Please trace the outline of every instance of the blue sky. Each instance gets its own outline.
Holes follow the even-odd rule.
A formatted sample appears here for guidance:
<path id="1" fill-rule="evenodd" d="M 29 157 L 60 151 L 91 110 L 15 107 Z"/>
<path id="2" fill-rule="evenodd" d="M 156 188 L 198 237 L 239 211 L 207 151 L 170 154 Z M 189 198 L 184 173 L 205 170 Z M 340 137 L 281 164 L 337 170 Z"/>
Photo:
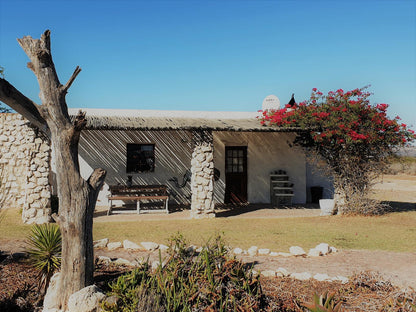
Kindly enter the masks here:
<path id="1" fill-rule="evenodd" d="M 15 39 L 28 35 L 38 38 L 47 29 L 51 29 L 53 57 L 61 83 L 65 83 L 78 64 L 82 71 L 68 92 L 67 101 L 69 107 L 181 110 L 240 111 L 256 111 L 261 108 L 262 100 L 269 94 L 276 94 L 283 103 L 287 103 L 294 92 L 297 102 L 309 97 L 312 88 L 316 87 L 324 92 L 341 88 L 348 90 L 370 84 L 374 103 L 389 103 L 391 117 L 398 115 L 408 124 L 416 125 L 416 0 L 308 1 L 134 1 L 42 1 L 0 0 L 0 65 L 4 67 L 6 79 L 26 95 L 39 103 L 37 83 L 33 74 L 26 66 L 28 59 Z"/>

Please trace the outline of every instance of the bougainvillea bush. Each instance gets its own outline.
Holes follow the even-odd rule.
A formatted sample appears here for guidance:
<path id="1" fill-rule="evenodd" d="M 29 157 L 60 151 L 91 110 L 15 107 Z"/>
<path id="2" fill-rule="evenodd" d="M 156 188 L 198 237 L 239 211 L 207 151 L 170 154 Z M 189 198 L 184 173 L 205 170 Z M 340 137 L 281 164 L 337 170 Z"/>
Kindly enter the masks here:
<path id="1" fill-rule="evenodd" d="M 371 105 L 369 98 L 370 94 L 366 87 L 345 92 L 341 89 L 329 92 L 326 96 L 314 87 L 309 100 L 293 105 L 286 105 L 284 109 L 264 111 L 260 122 L 266 126 L 291 127 L 299 130 L 295 142 L 304 147 L 311 153 L 318 156 L 325 161 L 327 170 L 333 178 L 338 210 L 342 213 L 360 213 L 369 214 L 375 212 L 375 203 L 368 200 L 368 191 L 374 178 L 381 173 L 387 164 L 389 157 L 395 152 L 397 148 L 408 144 L 416 139 L 415 132 L 400 121 L 400 117 L 390 118 L 387 114 L 388 104 Z"/>

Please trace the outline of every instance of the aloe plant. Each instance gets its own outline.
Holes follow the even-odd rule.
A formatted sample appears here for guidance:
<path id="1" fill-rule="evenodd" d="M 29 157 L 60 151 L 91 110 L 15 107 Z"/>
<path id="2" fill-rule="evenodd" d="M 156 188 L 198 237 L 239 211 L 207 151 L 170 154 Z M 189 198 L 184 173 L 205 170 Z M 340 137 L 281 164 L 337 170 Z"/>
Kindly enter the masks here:
<path id="1" fill-rule="evenodd" d="M 330 293 L 326 292 L 325 293 L 319 296 L 316 294 L 314 295 L 314 299 L 312 303 L 303 304 L 302 306 L 308 310 L 308 311 L 315 312 L 341 312 L 342 310 L 341 302 L 337 302 L 334 298 L 335 297 L 335 293 L 334 292 Z"/>
<path id="2" fill-rule="evenodd" d="M 50 280 L 55 271 L 59 269 L 61 264 L 61 235 L 59 227 L 54 224 L 43 224 L 41 225 L 35 225 L 31 228 L 31 232 L 28 237 L 27 241 L 28 247 L 26 250 L 29 256 L 29 261 L 33 267 L 37 269 L 39 273 L 39 288 L 44 291 L 46 291 Z"/>

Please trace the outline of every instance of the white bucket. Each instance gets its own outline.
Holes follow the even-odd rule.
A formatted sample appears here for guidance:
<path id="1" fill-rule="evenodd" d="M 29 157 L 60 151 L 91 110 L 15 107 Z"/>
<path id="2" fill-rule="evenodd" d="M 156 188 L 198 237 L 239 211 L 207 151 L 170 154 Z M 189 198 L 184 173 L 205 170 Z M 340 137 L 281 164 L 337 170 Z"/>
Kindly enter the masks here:
<path id="1" fill-rule="evenodd" d="M 335 208 L 335 203 L 334 199 L 320 199 L 319 202 L 320 207 L 321 211 L 321 216 L 328 216 L 333 214 L 334 206 Z"/>

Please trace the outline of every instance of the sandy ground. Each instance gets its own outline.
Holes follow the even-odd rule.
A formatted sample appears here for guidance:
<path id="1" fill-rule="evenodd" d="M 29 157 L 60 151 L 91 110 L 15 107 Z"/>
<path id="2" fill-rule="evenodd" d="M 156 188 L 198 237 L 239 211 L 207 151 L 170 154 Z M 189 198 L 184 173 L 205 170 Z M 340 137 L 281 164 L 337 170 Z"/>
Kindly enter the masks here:
<path id="1" fill-rule="evenodd" d="M 416 175 L 383 175 L 378 179 L 377 183 L 373 187 L 374 192 L 374 197 L 381 200 L 401 202 L 408 203 L 416 203 Z"/>
<path id="2" fill-rule="evenodd" d="M 349 277 L 356 273 L 367 271 L 379 272 L 385 279 L 391 281 L 394 285 L 405 288 L 410 286 L 416 290 L 416 252 L 412 253 L 398 253 L 382 251 L 348 250 L 341 250 L 339 252 L 320 257 L 309 258 L 298 257 L 244 256 L 237 257 L 246 263 L 253 264 L 256 271 L 273 270 L 280 268 L 284 268 L 292 273 L 310 272 L 313 275 L 318 273 L 330 275 L 330 277 L 341 276 Z M 118 250 L 109 252 L 107 249 L 98 249 L 95 256 L 107 256 L 111 258 L 123 258 L 132 261 L 140 261 L 148 258 L 152 261 L 159 260 L 159 255 L 158 251 L 150 252 L 143 252 Z"/>

